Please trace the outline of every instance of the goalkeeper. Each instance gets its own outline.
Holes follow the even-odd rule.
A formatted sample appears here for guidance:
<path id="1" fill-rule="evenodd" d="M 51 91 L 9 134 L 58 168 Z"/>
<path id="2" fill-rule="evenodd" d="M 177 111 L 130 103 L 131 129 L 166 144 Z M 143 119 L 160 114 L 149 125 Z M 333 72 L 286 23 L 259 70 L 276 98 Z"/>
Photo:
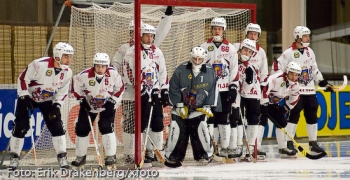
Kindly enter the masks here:
<path id="1" fill-rule="evenodd" d="M 169 167 L 179 167 L 185 156 L 189 138 L 191 138 L 191 143 L 195 160 L 201 163 L 209 163 L 213 155 L 213 148 L 206 121 L 208 116 L 212 116 L 211 107 L 216 105 L 218 94 L 216 87 L 216 80 L 213 68 L 205 64 L 205 60 L 207 57 L 207 53 L 205 49 L 201 47 L 194 47 L 190 53 L 191 56 L 191 60 L 178 66 L 170 80 L 169 86 L 169 95 L 173 108 L 171 112 L 171 119 L 170 130 L 166 146 L 165 153 L 166 160 L 165 165 Z"/>

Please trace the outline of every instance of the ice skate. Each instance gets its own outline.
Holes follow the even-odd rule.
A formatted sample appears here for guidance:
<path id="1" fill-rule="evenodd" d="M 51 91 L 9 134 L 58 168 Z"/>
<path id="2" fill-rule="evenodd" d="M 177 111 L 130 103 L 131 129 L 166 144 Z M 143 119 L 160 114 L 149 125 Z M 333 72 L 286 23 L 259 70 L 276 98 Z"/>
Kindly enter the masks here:
<path id="1" fill-rule="evenodd" d="M 11 170 L 15 170 L 17 169 L 19 164 L 20 158 L 16 153 L 12 153 L 10 159 L 10 163 L 8 167 L 9 168 L 13 169 Z"/>
<path id="2" fill-rule="evenodd" d="M 249 146 L 249 150 L 247 149 L 246 148 L 246 153 L 245 157 L 241 158 L 241 161 L 252 162 L 252 161 L 255 162 L 256 160 L 254 158 L 252 153 L 253 153 L 254 146 Z"/>
<path id="3" fill-rule="evenodd" d="M 295 149 L 293 141 L 287 141 L 287 148 L 293 151 L 293 153 L 297 154 L 296 153 L 298 152 L 297 149 Z"/>
<path id="4" fill-rule="evenodd" d="M 257 160 L 265 160 L 266 156 L 266 152 L 260 151 L 262 150 L 257 149 Z M 254 152 L 253 154 L 255 154 Z"/>
<path id="5" fill-rule="evenodd" d="M 279 153 L 281 158 L 283 159 L 290 158 L 296 158 L 295 154 L 296 156 L 296 153 L 294 151 L 288 148 L 282 148 L 284 149 L 279 149 Z"/>
<path id="6" fill-rule="evenodd" d="M 154 158 L 154 154 L 152 150 L 146 150 L 146 155 L 144 160 L 144 164 L 143 167 L 146 168 L 151 168 L 152 166 L 152 162 Z"/>
<path id="7" fill-rule="evenodd" d="M 163 164 L 166 166 L 172 168 L 176 168 L 182 166 L 182 163 L 179 161 L 172 160 L 166 159 L 165 163 Z"/>
<path id="8" fill-rule="evenodd" d="M 69 169 L 69 166 L 66 155 L 68 154 L 66 153 L 60 153 L 62 154 L 58 154 L 57 157 L 58 162 L 60 167 L 62 168 Z"/>
<path id="9" fill-rule="evenodd" d="M 221 148 L 220 151 L 220 156 L 223 157 L 227 157 L 228 155 L 228 149 L 226 148 Z"/>
<path id="10" fill-rule="evenodd" d="M 244 147 L 240 146 L 239 146 L 235 149 L 229 149 L 228 154 L 228 158 L 238 158 L 242 156 L 242 148 Z"/>
<path id="11" fill-rule="evenodd" d="M 316 141 L 310 141 L 309 144 L 310 154 L 315 155 L 319 154 L 323 152 L 325 152 L 323 148 L 322 150 L 321 146 L 320 148 L 318 142 Z"/>
<path id="12" fill-rule="evenodd" d="M 77 156 L 75 160 L 71 162 L 72 168 L 73 169 L 75 170 L 84 169 L 84 167 L 86 163 L 86 155 L 84 156 Z"/>
<path id="13" fill-rule="evenodd" d="M 105 159 L 105 165 L 107 170 L 111 170 L 116 169 L 116 155 L 112 156 L 107 156 Z"/>

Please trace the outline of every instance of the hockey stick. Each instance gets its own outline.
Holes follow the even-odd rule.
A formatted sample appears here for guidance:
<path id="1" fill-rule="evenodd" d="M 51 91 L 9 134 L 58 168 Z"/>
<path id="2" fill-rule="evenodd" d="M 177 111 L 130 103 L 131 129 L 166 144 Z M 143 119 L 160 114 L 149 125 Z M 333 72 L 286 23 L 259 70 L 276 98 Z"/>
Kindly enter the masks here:
<path id="1" fill-rule="evenodd" d="M 150 141 L 150 142 L 155 149 L 154 151 L 156 156 L 159 161 L 163 164 L 165 163 L 165 159 L 162 154 L 161 154 L 159 150 L 156 146 L 151 138 L 147 133 L 146 135 Z"/>
<path id="2" fill-rule="evenodd" d="M 244 135 L 245 135 L 245 142 L 249 155 L 249 156 L 253 161 L 255 164 L 257 161 L 257 159 L 255 158 L 253 158 L 252 153 L 251 154 L 248 142 L 248 138 L 247 133 L 245 127 L 245 123 L 244 119 L 242 115 L 241 109 L 239 109 L 240 114 L 242 122 Z"/>
<path id="3" fill-rule="evenodd" d="M 146 153 L 147 137 L 144 137 L 144 145 L 142 153 L 142 158 L 140 163 L 139 166 L 141 168 L 143 167 L 146 154 Z M 150 128 L 150 124 L 152 117 L 153 110 L 153 106 L 152 104 L 150 111 L 149 119 L 146 131 L 146 136 L 148 136 L 149 128 Z"/>
<path id="4" fill-rule="evenodd" d="M 337 87 L 333 87 L 334 91 L 341 91 L 346 88 L 346 87 L 348 84 L 348 79 L 346 75 L 343 75 L 343 83 L 342 85 Z M 326 87 L 318 87 L 316 88 L 315 89 L 318 90 L 326 90 Z M 301 89 L 314 89 L 309 87 L 301 87 Z"/>
<path id="5" fill-rule="evenodd" d="M 95 148 L 97 154 L 98 162 L 99 160 L 99 165 L 102 169 L 103 166 L 103 163 L 98 147 L 95 134 L 94 132 L 92 123 L 89 113 L 87 112 L 88 119 L 90 127 L 94 142 Z"/>
<path id="6" fill-rule="evenodd" d="M 33 126 L 32 120 L 34 121 L 31 117 L 32 114 L 29 108 L 28 111 L 29 121 L 31 132 L 31 139 L 32 147 L 32 151 L 34 162 L 35 165 L 38 166 L 43 162 L 43 160 L 39 161 L 38 160 L 36 155 L 36 151 L 34 137 L 34 129 L 32 128 Z"/>
<path id="7" fill-rule="evenodd" d="M 293 141 L 295 145 L 302 154 L 304 156 L 310 159 L 315 160 L 319 159 L 327 155 L 328 154 L 324 151 L 319 154 L 315 155 L 312 155 L 306 152 L 295 140 L 295 139 L 290 136 L 287 131 L 278 124 L 276 120 L 272 118 L 268 113 L 267 115 L 272 122 L 284 133 Z"/>
<path id="8" fill-rule="evenodd" d="M 105 154 L 102 138 L 102 133 L 101 135 L 101 141 L 99 145 L 99 150 L 101 150 L 100 155 L 101 153 L 101 158 L 104 159 L 105 159 L 106 155 Z M 98 141 L 99 131 L 99 127 L 97 121 L 98 120 L 100 120 L 100 113 L 98 113 L 96 117 L 96 124 L 95 129 L 97 140 L 97 144 L 99 143 Z"/>

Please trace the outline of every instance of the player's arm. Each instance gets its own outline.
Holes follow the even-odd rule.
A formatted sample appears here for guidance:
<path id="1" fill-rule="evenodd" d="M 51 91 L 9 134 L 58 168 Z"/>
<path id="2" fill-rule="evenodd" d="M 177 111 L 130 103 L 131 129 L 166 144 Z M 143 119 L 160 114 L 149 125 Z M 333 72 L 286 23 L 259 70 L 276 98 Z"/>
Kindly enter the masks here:
<path id="1" fill-rule="evenodd" d="M 261 61 L 261 66 L 259 70 L 260 74 L 260 80 L 261 82 L 265 80 L 264 79 L 268 76 L 268 64 L 266 55 L 265 51 L 261 48 L 261 50 L 260 54 L 262 58 L 261 60 L 262 62 Z"/>
<path id="2" fill-rule="evenodd" d="M 286 72 L 286 68 L 288 64 L 291 60 L 289 60 L 289 50 L 285 50 L 287 51 L 284 51 L 282 55 L 277 59 L 274 60 L 272 65 L 271 74 L 273 74 L 277 72 Z"/>
<path id="3" fill-rule="evenodd" d="M 171 103 L 174 107 L 175 106 L 179 103 L 183 103 L 182 94 L 182 90 L 180 86 L 180 77 L 181 71 L 179 67 L 174 71 L 172 78 L 171 76 L 171 78 L 169 82 L 169 91 L 170 105 Z"/>
<path id="4" fill-rule="evenodd" d="M 82 89 L 84 85 L 83 82 L 83 76 L 82 78 L 83 74 L 81 73 L 78 74 L 74 76 L 73 77 L 71 82 L 70 97 L 75 98 L 78 100 L 82 99 L 83 97 L 84 99 L 84 94 Z"/>
<path id="5" fill-rule="evenodd" d="M 119 71 L 117 72 L 122 72 L 123 61 L 123 57 L 125 54 L 125 48 L 126 47 L 122 46 L 121 47 L 120 46 L 113 57 L 112 62 L 112 63 L 114 67 L 117 67 L 115 68 Z"/>
<path id="6" fill-rule="evenodd" d="M 272 83 L 273 79 L 277 77 L 275 73 L 274 75 L 269 75 L 271 76 L 266 77 L 265 81 L 264 81 L 260 84 L 261 86 L 261 92 L 262 90 L 261 97 L 262 95 L 260 102 L 260 104 L 265 104 L 269 102 L 269 95 L 270 91 L 274 88 L 274 83 Z"/>
<path id="7" fill-rule="evenodd" d="M 68 69 L 68 72 L 66 74 L 67 78 L 66 76 L 65 79 L 61 87 L 58 88 L 55 95 L 54 94 L 54 98 L 53 103 L 58 103 L 61 107 L 63 104 L 65 99 L 68 95 L 70 85 L 72 76 L 72 72 L 71 69 Z"/>
<path id="8" fill-rule="evenodd" d="M 159 74 L 160 74 L 159 78 L 160 88 L 163 89 L 169 89 L 169 85 L 168 78 L 167 74 L 165 61 L 163 53 L 160 50 L 159 69 Z"/>
<path id="9" fill-rule="evenodd" d="M 132 47 L 130 47 L 126 52 L 124 59 L 124 65 L 122 66 L 126 66 L 123 69 L 124 79 L 126 82 L 127 80 L 129 85 L 130 82 L 132 86 L 134 83 L 135 72 L 134 67 L 135 69 L 134 63 L 135 61 L 134 46 Z"/>
<path id="10" fill-rule="evenodd" d="M 40 72 L 40 68 L 39 64 L 35 61 L 34 61 L 28 65 L 20 75 L 18 78 L 17 90 L 18 94 L 19 97 L 24 96 L 29 96 L 28 85 L 29 84 L 30 84 L 31 79 L 34 79 L 36 75 Z"/>
<path id="11" fill-rule="evenodd" d="M 173 8 L 172 6 L 168 6 L 165 12 L 165 15 L 162 17 L 157 26 L 156 32 L 156 36 L 153 44 L 157 47 L 161 46 L 160 45 L 166 37 L 169 32 L 171 28 L 172 16 L 173 12 Z"/>
<path id="12" fill-rule="evenodd" d="M 117 71 L 113 68 L 109 68 L 112 69 L 109 71 L 113 71 L 114 77 L 114 81 L 113 92 L 111 97 L 116 103 L 114 104 L 119 104 L 117 103 L 121 102 L 123 93 L 124 93 L 125 89 L 124 83 L 121 77 Z"/>
<path id="13" fill-rule="evenodd" d="M 300 98 L 299 94 L 299 90 L 300 88 L 299 83 L 294 84 L 296 85 L 292 85 L 291 90 L 291 92 L 288 99 L 286 99 L 286 104 L 290 110 L 291 109 L 295 107 L 295 106 L 298 102 Z"/>

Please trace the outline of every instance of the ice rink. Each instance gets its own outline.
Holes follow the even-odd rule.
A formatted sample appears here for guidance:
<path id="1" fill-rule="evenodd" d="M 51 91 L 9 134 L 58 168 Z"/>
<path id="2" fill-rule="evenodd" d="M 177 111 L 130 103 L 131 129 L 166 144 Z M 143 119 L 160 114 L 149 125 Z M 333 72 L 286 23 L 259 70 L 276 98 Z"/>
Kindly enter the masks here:
<path id="1" fill-rule="evenodd" d="M 165 167 L 161 168 L 152 168 L 159 171 L 159 177 L 155 179 L 166 180 L 203 180 L 226 179 L 245 179 L 249 180 L 258 179 L 327 179 L 350 179 L 350 141 L 335 141 L 331 142 L 321 142 L 320 145 L 322 147 L 327 151 L 328 155 L 322 159 L 316 160 L 311 160 L 306 158 L 299 152 L 296 159 L 279 159 L 277 144 L 263 145 L 263 149 L 267 152 L 267 157 L 265 162 L 258 161 L 257 163 L 249 162 L 237 162 L 233 164 L 221 164 L 215 163 L 204 166 L 185 165 L 181 167 L 173 169 Z M 1 179 L 18 179 L 16 178 L 7 176 L 7 170 L 1 170 Z M 54 178 L 57 179 L 99 179 L 97 178 Z M 305 150 L 308 150 L 308 143 L 300 143 Z M 46 178 L 35 178 L 38 179 L 48 179 Z"/>

